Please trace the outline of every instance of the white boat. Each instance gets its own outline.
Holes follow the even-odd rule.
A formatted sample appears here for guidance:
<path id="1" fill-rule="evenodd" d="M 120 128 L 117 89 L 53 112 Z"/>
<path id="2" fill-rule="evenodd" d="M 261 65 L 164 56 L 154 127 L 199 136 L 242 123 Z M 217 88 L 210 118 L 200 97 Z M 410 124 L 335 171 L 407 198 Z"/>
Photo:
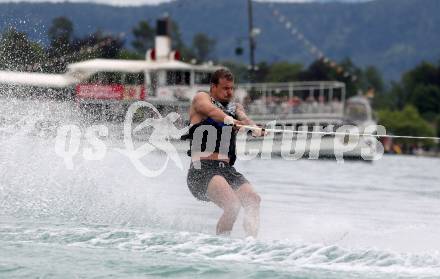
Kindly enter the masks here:
<path id="1" fill-rule="evenodd" d="M 273 144 L 265 144 L 271 147 L 271 154 L 277 154 L 286 157 L 292 157 L 290 153 L 302 153 L 303 157 L 316 158 L 334 158 L 343 153 L 344 158 L 371 160 L 375 159 L 381 152 L 381 146 L 375 137 L 367 136 L 334 136 L 335 132 L 344 132 L 356 134 L 377 134 L 376 122 L 373 118 L 372 110 L 368 99 L 362 96 L 353 97 L 346 100 L 345 83 L 330 81 L 322 81 L 320 82 L 295 82 L 289 83 L 249 84 L 239 86 L 247 92 L 252 92 L 258 96 L 246 104 L 250 117 L 260 126 L 277 130 L 286 130 L 286 133 L 278 133 L 273 136 Z M 251 149 L 264 150 L 264 140 L 260 139 L 247 140 L 246 145 Z M 322 134 L 327 131 L 330 134 Z M 287 150 L 290 145 L 291 151 Z"/>

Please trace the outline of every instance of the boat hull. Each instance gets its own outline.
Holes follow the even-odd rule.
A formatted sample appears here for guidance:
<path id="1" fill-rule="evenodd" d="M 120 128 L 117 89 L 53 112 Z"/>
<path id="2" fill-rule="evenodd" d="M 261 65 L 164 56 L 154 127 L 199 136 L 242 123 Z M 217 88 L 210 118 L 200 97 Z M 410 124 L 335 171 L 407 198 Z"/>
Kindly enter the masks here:
<path id="1" fill-rule="evenodd" d="M 340 160 L 347 159 L 369 161 L 377 160 L 381 154 L 380 143 L 371 137 L 361 137 L 350 139 L 350 142 L 344 142 L 344 138 L 338 137 L 323 137 L 320 141 L 312 138 L 304 139 L 293 139 L 285 142 L 281 139 L 267 140 L 250 138 L 245 140 L 241 139 L 237 140 L 237 155 L 240 160 L 249 160 L 255 158 L 260 158 L 267 159 L 279 157 L 289 160 L 302 159 L 331 159 Z M 189 148 L 189 142 L 177 140 L 179 141 L 172 141 L 173 145 L 178 152 L 187 152 Z"/>

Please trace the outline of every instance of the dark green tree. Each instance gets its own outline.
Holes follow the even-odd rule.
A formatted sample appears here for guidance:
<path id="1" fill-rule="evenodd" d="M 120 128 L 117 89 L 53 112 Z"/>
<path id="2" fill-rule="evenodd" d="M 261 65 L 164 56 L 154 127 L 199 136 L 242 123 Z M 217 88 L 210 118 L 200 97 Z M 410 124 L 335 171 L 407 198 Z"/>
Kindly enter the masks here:
<path id="1" fill-rule="evenodd" d="M 363 74 L 362 70 L 352 62 L 350 58 L 345 58 L 337 66 L 344 70 L 338 73 L 336 69 L 333 69 L 332 74 L 334 79 L 345 83 L 347 90 L 347 97 L 349 97 L 358 94 L 358 92 L 363 92 L 368 88 L 362 88 L 362 84 Z M 348 76 L 344 76 L 343 73 L 345 71 L 351 74 Z"/>
<path id="2" fill-rule="evenodd" d="M 109 34 L 105 34 L 100 37 L 98 37 L 98 41 L 101 45 L 100 50 L 102 59 L 103 58 L 105 58 L 114 59 L 118 57 L 124 45 L 124 40 L 117 36 L 116 36 Z"/>
<path id="3" fill-rule="evenodd" d="M 170 35 L 172 42 L 172 46 L 174 49 L 178 49 L 178 50 L 184 47 L 185 47 L 185 43 L 183 42 L 181 33 L 180 28 L 177 22 L 173 20 L 170 19 L 170 30 L 171 34 Z"/>
<path id="4" fill-rule="evenodd" d="M 52 20 L 52 24 L 48 31 L 48 35 L 52 49 L 56 50 L 59 52 L 67 52 L 70 46 L 70 44 L 73 38 L 73 31 L 74 31 L 72 22 L 68 18 L 64 17 L 57 17 Z"/>
<path id="5" fill-rule="evenodd" d="M 272 64 L 265 78 L 266 83 L 267 82 L 289 82 L 296 81 L 299 79 L 299 75 L 302 70 L 302 65 L 300 64 L 293 64 L 286 62 L 278 62 L 280 63 L 276 63 Z"/>
<path id="6" fill-rule="evenodd" d="M 146 51 L 149 49 L 154 47 L 154 43 L 155 31 L 150 25 L 147 21 L 140 21 L 137 26 L 132 29 L 133 37 L 134 35 L 134 40 L 132 41 L 132 45 L 137 52 L 141 54 L 145 55 Z"/>
<path id="7" fill-rule="evenodd" d="M 3 69 L 21 71 L 40 71 L 42 68 L 42 64 L 45 59 L 44 49 L 37 43 L 30 41 L 25 33 L 20 32 L 13 28 L 10 28 L 3 33 L 0 42 L 0 67 Z"/>
<path id="8" fill-rule="evenodd" d="M 67 63 L 71 62 L 71 58 L 70 55 L 72 51 L 73 29 L 73 24 L 68 18 L 64 17 L 57 17 L 52 20 L 52 24 L 49 28 L 47 33 L 50 41 L 50 46 L 47 51 L 48 60 L 46 63 L 46 70 L 50 72 L 64 72 L 66 68 Z"/>
<path id="9" fill-rule="evenodd" d="M 437 116 L 435 120 L 436 132 L 437 137 L 440 137 L 440 114 L 438 115 Z"/>
<path id="10" fill-rule="evenodd" d="M 247 68 L 246 65 L 233 61 L 222 61 L 221 64 L 228 68 L 234 75 L 235 79 L 235 83 L 244 83 L 249 81 L 249 73 Z"/>
<path id="11" fill-rule="evenodd" d="M 440 113 L 440 87 L 432 84 L 427 85 L 423 84 L 419 84 L 421 85 L 416 86 L 412 92 L 410 98 L 410 103 L 414 104 L 414 105 L 420 112 L 424 118 L 430 121 L 434 121 L 436 116 Z"/>
<path id="12" fill-rule="evenodd" d="M 361 84 L 362 90 L 365 92 L 372 90 L 375 93 L 372 104 L 375 109 L 381 109 L 390 108 L 391 104 L 390 99 L 389 93 L 388 95 L 386 91 L 385 83 L 379 71 L 373 66 L 369 66 L 362 71 Z"/>
<path id="13" fill-rule="evenodd" d="M 330 66 L 324 62 L 324 60 L 320 59 L 322 60 L 317 60 L 310 64 L 309 67 L 298 74 L 299 79 L 303 81 L 307 81 L 328 80 L 333 80 L 335 74 Z"/>
<path id="14" fill-rule="evenodd" d="M 180 52 L 182 60 L 188 62 L 195 58 L 196 57 L 194 53 L 191 49 L 186 46 L 182 38 L 182 37 L 178 23 L 172 20 L 171 21 L 171 32 L 172 48 Z"/>
<path id="15" fill-rule="evenodd" d="M 257 69 L 254 73 L 254 78 L 255 82 L 264 82 L 267 78 L 267 76 L 270 70 L 271 66 L 266 62 L 261 62 L 257 64 Z M 248 74 L 249 76 L 249 72 L 248 70 Z"/>
<path id="16" fill-rule="evenodd" d="M 119 59 L 128 60 L 144 60 L 145 58 L 145 54 L 141 54 L 137 52 L 129 50 L 125 48 L 122 48 L 117 58 Z"/>
<path id="17" fill-rule="evenodd" d="M 370 88 L 373 88 L 376 92 L 380 93 L 385 91 L 385 84 L 381 74 L 380 73 L 375 66 L 369 66 L 362 72 L 363 78 L 363 82 L 362 86 L 364 90 L 366 90 Z"/>
<path id="18" fill-rule="evenodd" d="M 440 98 L 439 94 L 440 90 L 440 68 L 426 62 L 423 62 L 413 69 L 405 73 L 402 78 L 402 99 L 405 104 L 413 104 L 423 116 L 432 121 L 436 114 L 440 113 Z"/>
<path id="19" fill-rule="evenodd" d="M 427 62 L 423 62 L 417 66 L 413 69 L 407 72 L 403 75 L 402 82 L 405 88 L 408 90 L 409 95 L 413 89 L 417 86 L 421 84 L 427 85 L 431 84 L 433 85 L 440 86 L 439 68 Z"/>
<path id="20" fill-rule="evenodd" d="M 435 132 L 434 128 L 426 121 L 422 118 L 415 107 L 411 106 L 407 106 L 401 111 L 393 111 L 387 110 L 379 111 L 378 115 L 379 117 L 379 124 L 385 126 L 388 133 L 398 135 L 421 136 L 434 136 Z M 433 142 L 430 140 L 397 139 L 394 141 L 402 144 L 407 151 L 410 147 L 410 146 L 416 143 L 421 143 L 428 147 L 433 146 Z"/>
<path id="21" fill-rule="evenodd" d="M 342 82 L 346 84 L 347 97 L 355 95 L 362 89 L 362 80 L 363 74 L 362 70 L 358 67 L 348 58 L 346 58 L 337 64 L 333 64 L 326 61 L 322 59 L 317 60 L 310 64 L 308 68 L 302 71 L 298 75 L 298 79 L 302 81 L 326 81 L 333 80 Z M 347 71 L 350 75 L 344 75 Z"/>
<path id="22" fill-rule="evenodd" d="M 111 34 L 107 34 L 99 30 L 91 34 L 79 39 L 75 39 L 73 44 L 74 46 L 75 53 L 81 53 L 82 50 L 85 54 L 83 59 L 98 58 L 118 58 L 123 48 L 124 42 L 120 37 Z M 83 51 L 86 50 L 86 52 Z"/>
<path id="23" fill-rule="evenodd" d="M 208 60 L 211 56 L 215 48 L 216 41 L 213 39 L 209 38 L 206 34 L 202 33 L 198 33 L 194 35 L 193 39 L 192 46 L 195 56 L 197 60 L 203 62 Z"/>
<path id="24" fill-rule="evenodd" d="M 440 114 L 439 114 L 436 119 L 436 124 L 435 122 L 436 130 L 436 136 L 439 137 L 440 137 Z M 438 151 L 440 147 L 440 141 L 438 144 Z"/>
<path id="25" fill-rule="evenodd" d="M 389 98 L 389 100 L 388 98 L 390 104 L 389 109 L 393 109 L 402 110 L 407 103 L 407 97 L 405 91 L 403 87 L 400 83 L 396 82 L 392 81 L 394 82 L 391 82 L 391 88 L 389 92 L 387 94 Z"/>

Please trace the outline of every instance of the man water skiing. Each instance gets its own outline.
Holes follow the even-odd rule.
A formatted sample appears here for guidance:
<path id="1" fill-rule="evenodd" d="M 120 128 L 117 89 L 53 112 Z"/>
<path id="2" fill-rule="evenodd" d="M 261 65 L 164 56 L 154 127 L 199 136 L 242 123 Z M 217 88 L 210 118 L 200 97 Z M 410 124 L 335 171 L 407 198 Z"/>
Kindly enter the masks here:
<path id="1" fill-rule="evenodd" d="M 192 102 L 189 113 L 191 126 L 186 138 L 190 140 L 190 149 L 188 153 L 191 157 L 191 163 L 187 178 L 188 187 L 193 195 L 198 199 L 204 201 L 211 201 L 224 210 L 217 224 L 216 233 L 229 235 L 231 231 L 241 208 L 244 208 L 244 230 L 248 236 L 257 237 L 259 226 L 259 219 L 260 197 L 255 191 L 249 181 L 233 167 L 236 157 L 236 143 L 237 125 L 254 125 L 253 121 L 248 118 L 242 106 L 234 101 L 234 78 L 231 72 L 222 68 L 212 74 L 210 92 L 198 92 Z M 261 132 L 256 136 L 262 136 Z"/>

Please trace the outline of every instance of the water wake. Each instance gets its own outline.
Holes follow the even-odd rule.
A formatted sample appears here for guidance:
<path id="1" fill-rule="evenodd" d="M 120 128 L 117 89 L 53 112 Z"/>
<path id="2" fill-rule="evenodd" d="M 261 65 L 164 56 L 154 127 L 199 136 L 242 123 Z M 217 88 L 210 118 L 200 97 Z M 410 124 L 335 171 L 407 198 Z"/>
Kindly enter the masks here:
<path id="1" fill-rule="evenodd" d="M 440 273 L 440 254 L 413 254 L 405 253 L 401 254 L 376 249 L 354 250 L 348 249 L 334 245 L 327 246 L 319 244 L 298 243 L 287 241 L 260 241 L 252 239 L 239 239 L 219 237 L 198 233 L 167 231 L 132 227 L 118 228 L 106 226 L 69 226 L 63 225 L 54 226 L 41 226 L 37 227 L 2 225 L 0 232 L 0 242 L 43 244 L 94 249 L 105 248 L 154 255 L 166 255 L 178 259 L 188 259 L 205 262 L 217 261 L 250 264 L 261 264 L 267 266 L 278 267 L 282 270 L 299 269 L 317 269 L 359 272 L 375 272 L 396 274 L 419 275 L 429 276 Z"/>

